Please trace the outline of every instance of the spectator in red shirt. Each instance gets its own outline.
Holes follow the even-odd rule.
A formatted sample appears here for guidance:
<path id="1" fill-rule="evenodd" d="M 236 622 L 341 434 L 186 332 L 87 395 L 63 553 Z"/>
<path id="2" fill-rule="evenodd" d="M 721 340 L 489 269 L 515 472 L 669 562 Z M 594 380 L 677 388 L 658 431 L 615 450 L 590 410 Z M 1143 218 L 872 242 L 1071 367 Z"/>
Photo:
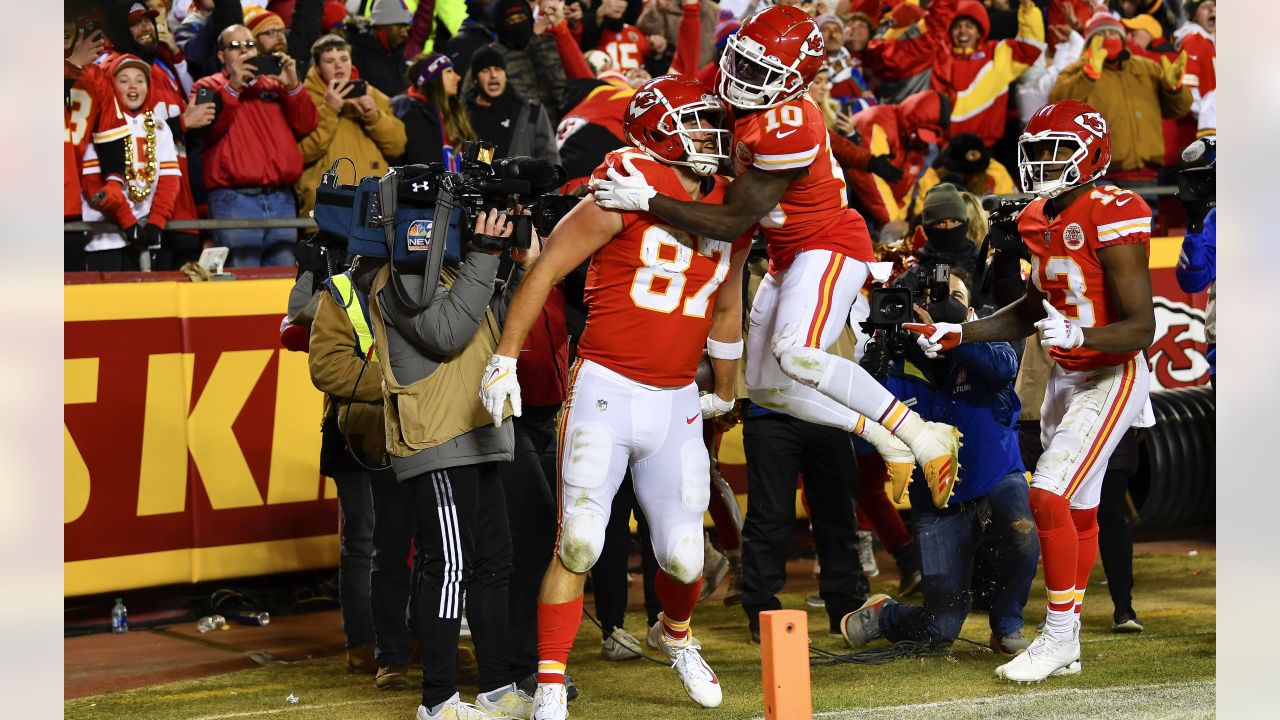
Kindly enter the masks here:
<path id="1" fill-rule="evenodd" d="M 261 76 L 249 61 L 259 54 L 250 30 L 241 24 L 225 29 L 218 39 L 218 58 L 223 71 L 196 82 L 196 89 L 209 88 L 222 106 L 213 125 L 209 128 L 203 150 L 204 183 L 209 192 L 209 215 L 216 219 L 256 219 L 297 217 L 293 186 L 303 171 L 303 158 L 297 143 L 318 126 L 317 110 L 297 76 L 295 60 L 280 53 L 281 73 L 273 76 Z M 262 229 L 213 230 L 215 241 L 230 248 L 229 267 L 281 266 L 292 264 L 296 230 L 288 228 Z"/>

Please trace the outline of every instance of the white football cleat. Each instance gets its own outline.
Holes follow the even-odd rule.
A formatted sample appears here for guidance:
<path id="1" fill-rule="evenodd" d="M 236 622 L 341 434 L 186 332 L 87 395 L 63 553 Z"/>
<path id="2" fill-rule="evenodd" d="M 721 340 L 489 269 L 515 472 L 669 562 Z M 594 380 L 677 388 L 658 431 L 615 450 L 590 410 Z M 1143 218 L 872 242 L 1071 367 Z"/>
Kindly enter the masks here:
<path id="1" fill-rule="evenodd" d="M 1071 640 L 1060 640 L 1043 633 L 1038 636 L 1026 649 L 1008 662 L 996 668 L 995 672 L 999 677 L 1016 682 L 1039 682 L 1053 676 L 1062 676 L 1078 674 L 1081 670 L 1078 629 Z"/>
<path id="2" fill-rule="evenodd" d="M 671 661 L 686 691 L 693 700 L 701 706 L 711 708 L 717 707 L 723 702 L 722 689 L 714 672 L 699 654 L 700 646 L 692 642 L 692 634 L 687 645 L 675 645 L 669 642 L 665 636 L 662 625 L 662 617 L 660 613 L 659 619 L 648 632 L 648 643 L 662 650 Z"/>
<path id="3" fill-rule="evenodd" d="M 437 713 L 433 714 L 424 705 L 419 705 L 416 716 L 418 720 L 488 720 L 490 716 L 473 704 L 462 702 L 457 692 L 451 698 L 442 705 Z"/>
<path id="4" fill-rule="evenodd" d="M 533 701 L 532 720 L 567 720 L 568 715 L 567 706 L 567 694 L 565 685 L 557 683 L 538 684 Z"/>

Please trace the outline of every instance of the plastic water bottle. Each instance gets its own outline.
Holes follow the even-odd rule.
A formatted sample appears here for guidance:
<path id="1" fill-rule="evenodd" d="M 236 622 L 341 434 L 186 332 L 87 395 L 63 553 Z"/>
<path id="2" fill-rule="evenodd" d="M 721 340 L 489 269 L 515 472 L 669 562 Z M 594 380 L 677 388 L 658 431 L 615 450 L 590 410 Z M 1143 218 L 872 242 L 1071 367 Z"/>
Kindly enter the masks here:
<path id="1" fill-rule="evenodd" d="M 121 598 L 116 598 L 111 613 L 111 629 L 113 634 L 122 634 L 128 632 L 128 623 L 127 610 Z"/>
<path id="2" fill-rule="evenodd" d="M 197 630 L 203 634 L 223 627 L 226 623 L 225 617 L 216 614 L 201 618 L 197 623 Z"/>

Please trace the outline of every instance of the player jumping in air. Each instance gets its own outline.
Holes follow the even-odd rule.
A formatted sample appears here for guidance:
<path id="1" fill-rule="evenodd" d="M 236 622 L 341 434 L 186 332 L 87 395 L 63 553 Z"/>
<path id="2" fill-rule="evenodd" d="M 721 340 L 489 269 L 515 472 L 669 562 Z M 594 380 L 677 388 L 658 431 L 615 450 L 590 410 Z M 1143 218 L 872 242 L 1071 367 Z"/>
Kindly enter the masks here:
<path id="1" fill-rule="evenodd" d="M 553 285 L 590 257 L 586 295 L 588 315 L 559 423 L 560 518 L 556 552 L 543 581 L 538 604 L 539 671 L 532 716 L 538 720 L 562 720 L 567 714 L 564 668 L 581 619 L 585 575 L 600 556 L 613 497 L 630 467 L 638 500 L 649 522 L 652 543 L 661 569 L 655 587 L 663 610 L 648 639 L 666 653 L 692 700 L 705 707 L 717 707 L 723 699 L 719 681 L 692 641 L 689 624 L 702 584 L 703 516 L 709 501 L 709 459 L 702 437 L 702 419 L 722 414 L 733 407 L 733 383 L 742 349 L 741 271 L 750 245 L 749 227 L 731 241 L 685 235 L 644 212 L 611 212 L 587 197 L 560 222 L 512 301 L 499 345 L 487 369 L 480 397 L 497 421 L 508 399 L 520 415 L 516 358 Z M 669 194 L 696 202 L 720 202 L 728 182 L 713 174 L 728 144 L 721 102 L 695 81 L 666 75 L 649 82 L 634 95 L 627 110 L 625 132 L 631 147 L 611 152 L 594 177 L 603 177 L 606 165 L 624 162 Z M 694 379 L 705 346 L 712 359 L 716 390 L 700 397 Z"/>
<path id="2" fill-rule="evenodd" d="M 829 137 L 819 109 L 804 93 L 825 59 L 824 39 L 816 23 L 797 7 L 777 5 L 754 14 L 730 40 L 721 61 L 717 94 L 736 109 L 733 158 L 738 171 L 721 204 L 690 202 L 657 187 L 623 163 L 608 170 L 608 179 L 595 184 L 596 203 L 620 210 L 650 212 L 684 231 L 729 242 L 759 222 L 768 244 L 770 271 L 754 298 L 748 335 L 747 384 L 752 402 L 808 421 L 853 431 L 877 447 L 897 484 L 905 485 L 918 459 L 937 505 L 943 508 L 951 495 L 958 466 L 958 435 L 952 426 L 926 422 L 900 402 L 860 366 L 826 351 L 837 340 L 868 274 L 867 262 L 874 260 L 866 224 L 858 213 L 848 207 L 845 178 L 829 147 Z"/>
<path id="3" fill-rule="evenodd" d="M 996 670 L 999 677 L 1025 682 L 1080 672 L 1080 614 L 1086 585 L 1098 551 L 1097 505 L 1109 457 L 1128 427 L 1154 424 L 1148 398 L 1148 367 L 1142 352 L 1153 340 L 1155 322 L 1148 264 L 1151 210 L 1138 195 L 1111 185 L 1095 185 L 1111 162 L 1111 138 L 1105 118 L 1087 103 L 1071 100 L 1044 105 L 1031 119 L 1019 140 L 1019 170 L 1024 191 L 1040 195 L 1018 215 L 1018 229 L 1034 260 L 1025 297 L 990 317 L 962 324 L 909 325 L 928 355 L 944 352 L 962 343 L 1023 339 L 1037 330 L 1053 361 L 1041 417 L 1043 453 L 1035 469 L 1030 498 L 1041 546 L 1048 602 L 1046 628 L 1027 650 Z"/>

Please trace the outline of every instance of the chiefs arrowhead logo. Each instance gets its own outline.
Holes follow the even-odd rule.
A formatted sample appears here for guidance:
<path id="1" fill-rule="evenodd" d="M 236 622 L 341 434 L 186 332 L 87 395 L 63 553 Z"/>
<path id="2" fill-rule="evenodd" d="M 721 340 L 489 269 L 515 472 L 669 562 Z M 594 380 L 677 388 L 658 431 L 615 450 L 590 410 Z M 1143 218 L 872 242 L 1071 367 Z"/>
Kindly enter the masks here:
<path id="1" fill-rule="evenodd" d="M 1108 130 L 1106 122 L 1102 115 L 1097 112 L 1088 112 L 1078 115 L 1074 120 L 1078 125 L 1096 137 L 1101 138 L 1105 136 Z"/>
<path id="2" fill-rule="evenodd" d="M 659 101 L 659 97 L 656 91 L 652 90 L 645 90 L 634 95 L 629 106 L 629 112 L 632 117 L 639 117 L 656 105 Z"/>
<path id="3" fill-rule="evenodd" d="M 821 32 L 815 24 L 811 32 L 801 48 L 802 54 L 821 58 L 826 57 L 825 44 Z"/>

